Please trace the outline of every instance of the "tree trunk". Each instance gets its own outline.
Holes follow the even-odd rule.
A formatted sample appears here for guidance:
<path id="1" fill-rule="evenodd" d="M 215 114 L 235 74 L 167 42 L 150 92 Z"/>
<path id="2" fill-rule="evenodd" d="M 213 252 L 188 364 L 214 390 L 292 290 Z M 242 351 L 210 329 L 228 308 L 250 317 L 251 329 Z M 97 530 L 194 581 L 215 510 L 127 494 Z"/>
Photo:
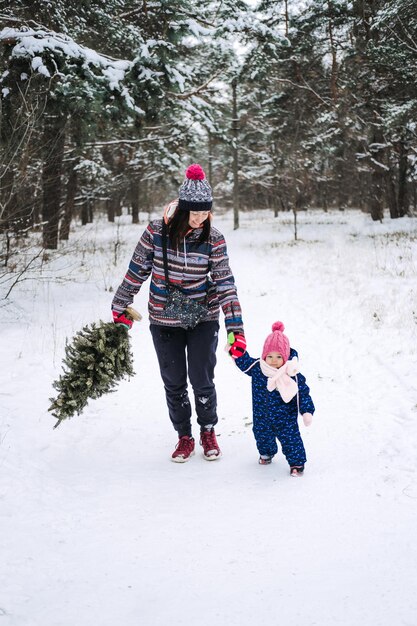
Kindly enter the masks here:
<path id="1" fill-rule="evenodd" d="M 56 249 L 58 245 L 58 230 L 60 215 L 61 185 L 62 164 L 64 155 L 65 131 L 66 118 L 58 113 L 45 115 L 44 130 L 42 144 L 46 151 L 44 160 L 42 176 L 43 196 L 42 218 L 44 222 L 43 229 L 43 245 L 45 249 Z"/>
<path id="2" fill-rule="evenodd" d="M 327 182 L 325 181 L 321 181 L 320 180 L 318 190 L 319 188 L 319 204 L 321 204 L 323 209 L 326 214 L 328 211 L 328 205 L 327 186 Z"/>
<path id="3" fill-rule="evenodd" d="M 122 194 L 119 192 L 117 192 L 114 197 L 115 203 L 115 208 L 114 208 L 116 217 L 117 216 L 121 216 L 122 214 Z"/>
<path id="4" fill-rule="evenodd" d="M 88 222 L 88 211 L 87 198 L 85 198 L 82 203 L 81 208 L 81 223 L 82 225 L 86 225 Z"/>
<path id="5" fill-rule="evenodd" d="M 121 216 L 122 212 L 122 194 L 118 191 L 112 191 L 110 194 L 110 198 L 106 199 L 108 221 L 114 222 L 116 216 Z"/>
<path id="6" fill-rule="evenodd" d="M 238 158 L 238 142 L 239 122 L 237 110 L 237 80 L 235 77 L 232 81 L 232 93 L 233 115 L 232 127 L 233 139 L 233 146 L 232 150 L 233 154 L 233 204 L 234 226 L 234 230 L 239 229 L 239 180 L 238 173 L 239 169 Z"/>
<path id="7" fill-rule="evenodd" d="M 109 223 L 110 222 L 114 222 L 115 220 L 115 213 L 114 206 L 113 197 L 111 197 L 106 199 L 107 215 Z"/>
<path id="8" fill-rule="evenodd" d="M 338 88 L 337 84 L 338 76 L 338 70 L 337 53 L 334 36 L 333 15 L 329 19 L 328 25 L 328 29 L 330 42 L 330 47 L 332 62 L 331 66 L 330 85 L 330 91 L 332 99 L 336 104 L 338 97 Z M 329 8 L 331 5 L 329 2 Z"/>
<path id="9" fill-rule="evenodd" d="M 87 196 L 84 201 L 81 208 L 81 221 L 82 225 L 85 225 L 93 222 L 93 209 L 94 205 L 93 201 L 91 197 Z"/>
<path id="10" fill-rule="evenodd" d="M 366 183 L 367 175 L 362 173 L 363 172 L 359 172 L 359 183 L 358 188 L 357 203 L 361 211 L 365 212 L 365 205 L 364 190 L 367 186 Z"/>
<path id="11" fill-rule="evenodd" d="M 409 205 L 409 199 L 407 182 L 408 166 L 408 152 L 405 140 L 401 140 L 399 144 L 399 161 L 398 165 L 399 169 L 398 180 L 398 217 L 403 217 L 408 213 Z"/>
<path id="12" fill-rule="evenodd" d="M 389 162 L 389 155 L 387 156 L 386 148 L 379 148 L 385 144 L 384 137 L 380 122 L 379 111 L 373 110 L 374 120 L 370 137 L 370 145 L 376 147 L 371 150 L 371 166 L 373 170 L 371 177 L 371 197 L 370 208 L 371 216 L 374 221 L 383 221 L 383 205 L 384 189 L 386 189 L 386 184 L 387 170 L 384 161 Z"/>
<path id="13" fill-rule="evenodd" d="M 94 218 L 95 206 L 95 198 L 89 198 L 88 201 L 88 221 L 89 223 L 93 223 Z"/>
<path id="14" fill-rule="evenodd" d="M 14 213 L 15 214 L 17 198 L 14 191 L 15 181 L 15 166 L 12 155 L 16 154 L 18 142 L 15 129 L 16 125 L 15 117 L 17 104 L 12 101 L 11 92 L 8 97 L 2 99 L 1 105 L 0 126 L 0 228 L 0 232 L 7 231 L 12 225 Z"/>
<path id="15" fill-rule="evenodd" d="M 338 176 L 339 179 L 338 184 L 338 207 L 339 211 L 343 211 L 346 209 L 347 203 L 347 187 L 346 182 L 344 179 L 343 174 Z"/>
<path id="16" fill-rule="evenodd" d="M 372 172 L 372 193 L 370 206 L 370 210 L 371 216 L 373 221 L 378 221 L 382 222 L 383 218 L 383 207 L 382 203 L 383 191 L 383 182 L 384 176 L 382 172 L 376 170 Z"/>
<path id="17" fill-rule="evenodd" d="M 13 227 L 13 218 L 17 210 L 17 199 L 14 190 L 14 174 L 13 167 L 11 164 L 2 174 L 2 179 L 0 199 L 1 204 L 0 223 L 0 232 L 4 232 Z"/>
<path id="18" fill-rule="evenodd" d="M 285 36 L 288 37 L 289 31 L 289 17 L 288 4 L 288 0 L 285 0 L 284 4 L 284 8 L 285 28 Z"/>
<path id="19" fill-rule="evenodd" d="M 274 218 L 278 217 L 279 213 L 279 197 L 277 192 L 275 191 L 272 195 L 272 199 L 274 215 Z"/>
<path id="20" fill-rule="evenodd" d="M 28 230 L 33 224 L 34 205 L 36 194 L 35 188 L 30 179 L 28 173 L 30 162 L 30 144 L 26 143 L 22 151 L 18 166 L 17 178 L 16 201 L 16 211 L 14 219 L 14 227 L 17 233 L 23 231 L 28 235 Z"/>
<path id="21" fill-rule="evenodd" d="M 209 130 L 208 133 L 208 181 L 211 186 L 213 186 L 213 179 L 212 181 L 213 175 L 212 169 L 213 153 L 213 141 L 212 134 Z"/>
<path id="22" fill-rule="evenodd" d="M 139 183 L 137 177 L 131 182 L 130 193 L 130 199 L 132 214 L 132 223 L 137 224 L 139 223 Z"/>
<path id="23" fill-rule="evenodd" d="M 390 169 L 386 176 L 386 181 L 387 195 L 390 215 L 391 219 L 398 218 L 398 209 L 396 193 L 394 178 L 391 169 Z"/>
<path id="24" fill-rule="evenodd" d="M 67 192 L 60 231 L 60 240 L 68 240 L 69 238 L 70 227 L 74 212 L 76 192 L 77 190 L 77 179 L 78 177 L 76 167 L 80 161 L 79 157 L 72 162 L 72 167 L 68 177 L 67 188 Z"/>

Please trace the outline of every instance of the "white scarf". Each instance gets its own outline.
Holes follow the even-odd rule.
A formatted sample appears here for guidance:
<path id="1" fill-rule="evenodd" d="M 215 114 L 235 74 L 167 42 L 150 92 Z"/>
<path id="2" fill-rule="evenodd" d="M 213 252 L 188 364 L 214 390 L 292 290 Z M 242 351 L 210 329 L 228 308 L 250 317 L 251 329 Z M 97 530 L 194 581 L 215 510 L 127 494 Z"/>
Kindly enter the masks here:
<path id="1" fill-rule="evenodd" d="M 298 392 L 298 384 L 291 377 L 296 375 L 298 371 L 298 361 L 297 357 L 293 357 L 292 359 L 286 362 L 283 366 L 278 369 L 270 366 L 264 360 L 260 359 L 260 367 L 263 374 L 268 377 L 267 387 L 270 392 L 274 391 L 275 389 L 280 393 L 282 400 L 286 403 L 290 402 Z"/>

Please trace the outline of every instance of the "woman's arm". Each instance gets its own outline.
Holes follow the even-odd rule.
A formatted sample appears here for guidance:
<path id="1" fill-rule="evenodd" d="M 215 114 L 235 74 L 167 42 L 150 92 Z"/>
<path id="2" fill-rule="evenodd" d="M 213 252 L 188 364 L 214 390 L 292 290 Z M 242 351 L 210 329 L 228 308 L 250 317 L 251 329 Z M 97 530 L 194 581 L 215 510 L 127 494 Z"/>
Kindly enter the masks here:
<path id="1" fill-rule="evenodd" d="M 225 317 L 225 323 L 227 332 L 231 331 L 244 334 L 242 314 L 234 279 L 229 263 L 226 242 L 222 234 L 214 228 L 213 233 L 212 249 L 209 262 L 209 269 L 211 277 L 216 285 L 217 296 Z"/>
<path id="2" fill-rule="evenodd" d="M 152 222 L 144 231 L 135 249 L 126 274 L 121 284 L 118 288 L 113 299 L 111 307 L 113 311 L 119 312 L 123 312 L 133 301 L 134 296 L 138 293 L 142 285 L 147 279 L 152 271 L 154 251 L 153 232 Z"/>

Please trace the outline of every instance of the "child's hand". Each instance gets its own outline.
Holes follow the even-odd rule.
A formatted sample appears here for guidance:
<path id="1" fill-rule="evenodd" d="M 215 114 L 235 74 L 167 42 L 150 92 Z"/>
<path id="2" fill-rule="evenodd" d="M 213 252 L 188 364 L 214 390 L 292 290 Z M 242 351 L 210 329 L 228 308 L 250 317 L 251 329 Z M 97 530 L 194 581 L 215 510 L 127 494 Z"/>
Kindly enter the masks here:
<path id="1" fill-rule="evenodd" d="M 228 350 L 230 355 L 235 359 L 239 358 L 245 353 L 246 349 L 246 340 L 243 334 L 236 333 L 230 332 L 228 335 L 228 343 L 230 346 Z"/>
<path id="2" fill-rule="evenodd" d="M 310 413 L 304 413 L 302 416 L 304 424 L 307 427 L 311 425 L 313 419 L 313 415 Z"/>

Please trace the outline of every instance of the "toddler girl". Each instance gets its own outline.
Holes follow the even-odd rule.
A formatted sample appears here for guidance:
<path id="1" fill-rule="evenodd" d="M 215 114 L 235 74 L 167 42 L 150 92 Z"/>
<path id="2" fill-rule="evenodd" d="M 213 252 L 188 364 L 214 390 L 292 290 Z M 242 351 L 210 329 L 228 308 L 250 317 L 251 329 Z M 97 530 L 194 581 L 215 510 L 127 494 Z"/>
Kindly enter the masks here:
<path id="1" fill-rule="evenodd" d="M 252 378 L 253 431 L 260 456 L 259 461 L 261 465 L 269 465 L 278 450 L 277 439 L 288 462 L 292 476 L 302 476 L 306 460 L 306 455 L 298 424 L 298 413 L 301 413 L 306 426 L 310 425 L 315 408 L 304 376 L 298 372 L 298 354 L 290 345 L 288 338 L 283 334 L 284 324 L 278 320 L 272 327 L 272 333 L 267 337 L 263 347 L 261 359 L 252 358 L 242 346 L 242 355 L 235 358 L 235 363 L 241 370 Z"/>

